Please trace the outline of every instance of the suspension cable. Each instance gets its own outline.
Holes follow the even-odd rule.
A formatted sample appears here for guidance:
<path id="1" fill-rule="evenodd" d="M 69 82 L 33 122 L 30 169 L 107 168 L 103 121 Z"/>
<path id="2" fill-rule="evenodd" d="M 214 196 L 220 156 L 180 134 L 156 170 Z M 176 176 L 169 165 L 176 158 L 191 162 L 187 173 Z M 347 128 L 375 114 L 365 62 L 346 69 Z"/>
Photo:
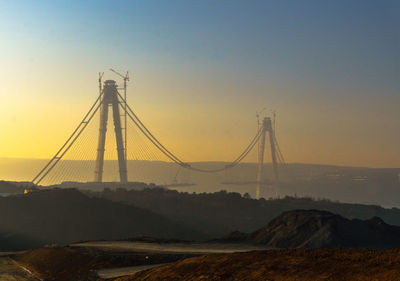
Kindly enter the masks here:
<path id="1" fill-rule="evenodd" d="M 181 167 L 198 172 L 209 173 L 214 173 L 223 171 L 234 167 L 240 163 L 252 150 L 262 135 L 262 129 L 261 127 L 250 143 L 237 158 L 229 164 L 217 169 L 204 169 L 193 167 L 188 163 L 183 161 L 164 146 L 150 131 L 143 123 L 126 102 L 124 98 L 117 92 L 118 95 L 121 101 L 120 105 L 122 109 L 146 138 L 161 152 L 169 159 Z M 102 99 L 104 92 L 102 91 L 81 122 L 63 145 L 52 158 L 34 178 L 31 182 L 37 185 L 47 176 L 68 151 L 80 136 L 95 115 L 104 101 Z M 278 146 L 278 154 L 281 154 L 279 148 Z M 123 102 L 127 107 L 122 106 Z"/>
<path id="2" fill-rule="evenodd" d="M 211 173 L 219 172 L 228 169 L 232 168 L 241 162 L 249 153 L 254 147 L 260 137 L 262 132 L 262 128 L 260 128 L 256 135 L 250 143 L 242 153 L 232 162 L 224 167 L 216 169 L 202 169 L 193 167 L 188 163 L 184 162 L 167 149 L 150 131 L 143 123 L 133 111 L 129 105 L 125 103 L 125 101 L 122 96 L 118 93 L 120 100 L 121 98 L 122 103 L 127 105 L 126 113 L 128 116 L 145 136 L 148 140 L 154 144 L 161 152 L 171 160 L 177 164 L 187 169 L 193 170 L 198 172 Z M 124 107 L 121 108 L 125 111 Z"/>
<path id="3" fill-rule="evenodd" d="M 102 103 L 101 99 L 103 91 L 98 97 L 88 112 L 84 117 L 81 122 L 76 128 L 71 135 L 64 144 L 57 152 L 54 156 L 44 167 L 34 178 L 31 182 L 37 185 L 41 182 L 60 160 L 74 143 L 84 130 L 92 119 L 93 117 L 100 107 Z"/>
<path id="4" fill-rule="evenodd" d="M 169 158 L 173 158 L 176 159 L 172 161 L 182 164 L 180 165 L 184 165 L 186 164 L 173 154 L 158 141 L 150 131 L 143 123 L 133 111 L 130 106 L 129 106 L 121 95 L 117 92 L 119 96 L 123 103 L 127 105 L 127 107 L 132 115 L 134 116 L 132 117 L 131 116 L 132 121 L 136 124 L 145 136 L 150 139 L 150 137 L 153 141 L 153 145 L 155 141 L 158 145 L 154 144 L 159 148 L 160 147 L 167 153 Z M 133 117 L 136 119 L 136 121 L 133 120 Z"/>

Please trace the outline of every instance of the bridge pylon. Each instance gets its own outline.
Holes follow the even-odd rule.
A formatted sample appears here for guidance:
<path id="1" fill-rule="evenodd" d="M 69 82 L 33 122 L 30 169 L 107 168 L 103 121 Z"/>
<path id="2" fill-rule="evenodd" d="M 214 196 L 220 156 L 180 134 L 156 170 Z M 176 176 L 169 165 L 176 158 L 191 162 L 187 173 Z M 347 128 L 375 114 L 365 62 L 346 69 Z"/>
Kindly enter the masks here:
<path id="1" fill-rule="evenodd" d="M 263 173 L 264 156 L 265 152 L 266 134 L 268 131 L 269 137 L 270 146 L 272 162 L 274 177 L 274 182 L 275 186 L 278 183 L 279 179 L 278 167 L 276 151 L 275 136 L 274 127 L 273 129 L 271 118 L 269 117 L 265 117 L 261 125 L 262 126 L 261 131 L 261 137 L 259 141 L 258 162 L 257 182 L 256 191 L 256 198 L 259 199 L 262 185 L 263 177 L 262 179 Z"/>
<path id="2" fill-rule="evenodd" d="M 123 138 L 121 123 L 121 119 L 117 86 L 115 80 L 105 80 L 103 88 L 103 96 L 101 101 L 100 114 L 100 121 L 98 143 L 96 162 L 95 169 L 94 182 L 102 182 L 103 177 L 104 157 L 106 138 L 108 116 L 109 106 L 112 106 L 115 135 L 116 139 L 118 160 L 120 180 L 121 183 L 125 183 L 128 181 L 127 174 L 127 166 L 125 148 Z"/>

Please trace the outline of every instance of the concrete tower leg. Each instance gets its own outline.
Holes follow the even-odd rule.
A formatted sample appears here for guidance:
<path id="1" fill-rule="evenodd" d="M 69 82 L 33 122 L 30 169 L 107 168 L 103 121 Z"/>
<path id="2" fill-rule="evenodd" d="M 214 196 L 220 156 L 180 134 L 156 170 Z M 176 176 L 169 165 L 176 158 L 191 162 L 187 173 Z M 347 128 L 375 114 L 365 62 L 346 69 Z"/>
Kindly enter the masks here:
<path id="1" fill-rule="evenodd" d="M 266 132 L 267 127 L 266 126 L 266 118 L 264 118 L 262 125 L 261 139 L 259 145 L 258 165 L 257 181 L 256 194 L 256 199 L 259 199 L 261 190 L 262 180 L 263 169 L 264 157 L 265 146 Z"/>
<path id="2" fill-rule="evenodd" d="M 276 153 L 276 149 L 274 133 L 272 126 L 271 121 L 268 123 L 267 124 L 267 130 L 269 133 L 270 144 L 272 163 L 274 175 L 274 184 L 277 185 L 279 181 L 278 165 L 277 160 Z"/>
<path id="3" fill-rule="evenodd" d="M 103 96 L 102 104 L 100 110 L 100 124 L 99 133 L 98 144 L 96 161 L 94 182 L 102 182 L 103 171 L 104 159 L 105 146 L 106 136 L 107 127 L 108 115 L 108 100 L 106 99 L 106 95 Z"/>
<path id="4" fill-rule="evenodd" d="M 103 94 L 104 92 L 100 114 L 100 124 L 98 144 L 96 163 L 95 174 L 95 182 L 102 182 L 103 174 L 104 160 L 104 156 L 106 136 L 108 116 L 108 108 L 111 103 L 113 113 L 113 117 L 117 148 L 118 161 L 120 177 L 120 182 L 125 183 L 128 181 L 127 176 L 127 167 L 125 155 L 125 151 L 123 139 L 122 135 L 121 120 L 117 88 L 114 80 L 108 80 L 104 82 Z"/>
<path id="5" fill-rule="evenodd" d="M 122 136 L 121 119 L 119 107 L 119 102 L 116 94 L 113 97 L 112 107 L 113 109 L 113 116 L 115 132 L 117 148 L 120 178 L 120 182 L 125 184 L 128 180 L 127 179 L 127 165 L 125 157 L 125 152 L 123 138 Z"/>
<path id="6" fill-rule="evenodd" d="M 271 120 L 269 117 L 263 118 L 262 127 L 261 139 L 259 143 L 258 168 L 257 179 L 256 198 L 259 199 L 262 185 L 262 179 L 264 159 L 265 146 L 266 136 L 266 132 L 270 133 L 269 134 L 269 138 L 271 153 L 272 163 L 274 175 L 274 184 L 277 185 L 279 180 L 278 167 L 276 152 L 275 138 Z"/>

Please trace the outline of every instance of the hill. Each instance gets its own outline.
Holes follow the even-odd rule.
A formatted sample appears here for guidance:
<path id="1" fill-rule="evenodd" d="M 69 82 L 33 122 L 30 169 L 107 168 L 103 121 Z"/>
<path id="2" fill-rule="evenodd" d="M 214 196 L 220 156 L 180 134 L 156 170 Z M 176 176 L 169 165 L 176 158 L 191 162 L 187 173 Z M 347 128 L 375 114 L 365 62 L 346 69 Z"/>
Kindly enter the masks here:
<path id="1" fill-rule="evenodd" d="M 298 198 L 290 197 L 267 200 L 263 199 L 257 200 L 243 197 L 238 193 L 231 193 L 224 191 L 212 193 L 185 193 L 158 188 L 151 188 L 142 190 L 129 190 L 121 189 L 113 190 L 107 189 L 102 192 L 87 193 L 92 196 L 111 200 L 115 202 L 121 202 L 147 209 L 166 217 L 178 221 L 207 234 L 210 239 L 221 236 L 236 230 L 243 232 L 252 232 L 264 226 L 283 212 L 298 209 L 314 209 L 323 210 L 338 214 L 349 219 L 356 218 L 365 220 L 375 216 L 381 218 L 387 223 L 400 226 L 400 209 L 395 208 L 387 209 L 377 206 L 334 202 L 326 200 L 314 200 L 310 198 Z"/>
<path id="2" fill-rule="evenodd" d="M 24 192 L 24 188 L 16 185 L 10 182 L 4 181 L 0 181 L 0 194 L 21 194 Z"/>
<path id="3" fill-rule="evenodd" d="M 147 236 L 188 239 L 201 238 L 202 235 L 180 224 L 147 210 L 98 198 L 91 198 L 74 189 L 57 189 L 30 193 L 25 195 L 12 196 L 0 198 L 0 235 L 0 250 L 10 250 L 9 237 L 13 238 L 15 249 L 24 248 L 28 246 L 35 247 L 46 244 L 59 243 L 67 243 L 84 240 L 97 239 L 113 240 L 141 236 Z M 20 245 L 18 241 L 26 241 Z"/>
<path id="4" fill-rule="evenodd" d="M 329 212 L 314 210 L 298 210 L 286 212 L 274 219 L 267 225 L 252 233 L 248 234 L 239 233 L 235 232 L 221 240 L 229 242 L 240 242 L 260 244 L 270 248 L 396 248 L 400 247 L 400 227 L 389 225 L 377 217 L 365 220 L 354 219 L 350 220 Z"/>

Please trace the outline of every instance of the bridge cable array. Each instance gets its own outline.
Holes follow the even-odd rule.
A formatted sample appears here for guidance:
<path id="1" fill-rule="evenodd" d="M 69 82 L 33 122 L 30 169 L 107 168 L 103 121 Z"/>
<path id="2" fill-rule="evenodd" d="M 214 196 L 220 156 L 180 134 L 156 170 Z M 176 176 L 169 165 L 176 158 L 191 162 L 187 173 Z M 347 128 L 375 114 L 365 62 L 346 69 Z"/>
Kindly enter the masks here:
<path id="1" fill-rule="evenodd" d="M 248 145 L 239 156 L 235 158 L 232 162 L 220 168 L 214 169 L 203 169 L 196 167 L 182 160 L 163 145 L 144 124 L 131 108 L 118 91 L 119 105 L 123 112 L 127 115 L 134 125 L 140 131 L 137 137 L 140 138 L 140 133 L 154 146 L 165 156 L 173 162 L 183 168 L 194 171 L 204 173 L 215 173 L 230 169 L 238 165 L 253 149 L 258 142 L 262 134 L 262 128 L 259 129 Z M 34 178 L 32 181 L 34 184 L 38 185 L 44 180 L 70 149 L 85 130 L 96 114 L 99 110 L 103 103 L 104 92 L 102 91 L 85 116 L 67 140 L 54 156 Z M 83 165 L 90 166 L 92 161 L 89 156 L 85 155 L 85 151 L 81 149 L 78 154 L 84 157 Z M 277 145 L 277 155 L 280 160 L 280 162 L 285 164 L 283 157 L 275 138 L 275 142 Z M 138 148 L 143 156 L 151 157 L 150 152 L 146 152 L 143 148 Z M 133 155 L 129 155 L 129 159 L 134 159 Z M 73 174 L 69 166 L 69 170 L 65 171 Z M 85 143 L 91 140 L 85 139 Z"/>
<path id="2" fill-rule="evenodd" d="M 181 160 L 167 149 L 150 131 L 143 123 L 133 111 L 127 103 L 126 106 L 127 110 L 126 113 L 128 116 L 151 143 L 152 143 L 166 156 L 171 160 L 180 166 L 184 168 L 199 172 L 208 173 L 214 173 L 223 171 L 234 167 L 242 161 L 254 147 L 261 135 L 262 129 L 260 128 L 255 137 L 251 141 L 244 151 L 232 162 L 224 167 L 216 169 L 202 169 L 193 167 L 188 163 Z M 125 101 L 122 96 L 118 92 L 119 98 L 123 101 L 119 104 L 125 104 Z M 121 106 L 123 110 L 125 108 Z"/>
<path id="3" fill-rule="evenodd" d="M 99 109 L 102 103 L 103 92 L 102 91 L 96 100 L 82 120 L 64 144 L 57 152 L 53 157 L 44 167 L 34 178 L 31 182 L 37 185 L 44 179 L 57 164 L 67 152 L 79 137 L 93 118 Z"/>

